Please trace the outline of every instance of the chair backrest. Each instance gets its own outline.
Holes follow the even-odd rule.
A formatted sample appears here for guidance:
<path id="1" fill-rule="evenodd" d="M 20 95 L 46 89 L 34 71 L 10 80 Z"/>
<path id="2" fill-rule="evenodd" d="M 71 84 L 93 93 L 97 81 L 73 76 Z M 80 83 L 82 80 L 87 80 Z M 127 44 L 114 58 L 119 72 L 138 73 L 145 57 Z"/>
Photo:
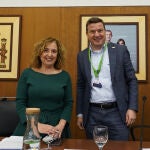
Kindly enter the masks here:
<path id="1" fill-rule="evenodd" d="M 135 141 L 139 141 L 140 139 L 141 134 L 140 136 L 141 133 L 141 128 L 144 128 L 142 129 L 143 131 L 143 139 L 144 141 L 147 140 L 144 135 L 146 133 L 150 132 L 150 125 L 134 125 L 130 127 L 130 131 L 132 140 Z"/>
<path id="2" fill-rule="evenodd" d="M 0 136 L 8 136 L 12 135 L 12 134 L 16 127 L 19 121 L 19 117 L 16 111 L 16 101 L 14 100 L 7 100 L 7 98 L 2 98 L 4 99 L 0 99 Z"/>

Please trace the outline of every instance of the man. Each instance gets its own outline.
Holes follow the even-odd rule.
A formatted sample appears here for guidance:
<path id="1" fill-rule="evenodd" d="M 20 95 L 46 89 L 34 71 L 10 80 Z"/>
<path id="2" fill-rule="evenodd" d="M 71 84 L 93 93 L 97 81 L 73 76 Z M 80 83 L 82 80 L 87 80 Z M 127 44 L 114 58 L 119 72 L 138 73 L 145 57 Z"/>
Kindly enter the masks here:
<path id="1" fill-rule="evenodd" d="M 111 43 L 106 44 L 106 32 L 104 23 L 102 19 L 96 18 L 91 18 L 87 21 L 86 28 L 86 33 L 89 43 L 89 47 L 83 51 L 79 52 L 77 60 L 78 65 L 77 82 L 77 124 L 80 129 L 85 129 L 87 138 L 93 138 L 92 133 L 94 126 L 99 124 L 103 125 L 108 126 L 109 134 L 109 139 L 114 140 L 128 140 L 129 133 L 129 129 L 128 127 L 134 123 L 136 118 L 136 113 L 138 109 L 138 105 L 137 101 L 138 93 L 137 79 L 136 79 L 134 70 L 130 58 L 129 53 L 126 46 L 121 46 L 117 44 Z"/>
<path id="2" fill-rule="evenodd" d="M 112 36 L 112 31 L 110 30 L 106 30 L 106 41 L 107 43 L 111 42 Z"/>

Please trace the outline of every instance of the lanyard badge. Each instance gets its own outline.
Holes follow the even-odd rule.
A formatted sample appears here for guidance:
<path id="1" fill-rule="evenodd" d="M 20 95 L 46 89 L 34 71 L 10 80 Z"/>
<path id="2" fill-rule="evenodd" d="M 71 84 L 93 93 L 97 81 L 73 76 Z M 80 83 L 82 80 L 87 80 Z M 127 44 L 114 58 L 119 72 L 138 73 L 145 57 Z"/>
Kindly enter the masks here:
<path id="1" fill-rule="evenodd" d="M 101 71 L 102 63 L 103 63 L 104 53 L 106 51 L 107 45 L 105 42 L 104 49 L 104 50 L 99 62 L 98 69 L 95 69 L 91 61 L 91 52 L 89 48 L 88 51 L 88 55 L 90 63 L 91 63 L 92 69 L 94 73 L 95 78 L 98 79 L 100 71 Z M 102 88 L 102 85 L 97 79 L 93 84 L 94 87 Z"/>
<path id="2" fill-rule="evenodd" d="M 93 86 L 93 87 L 102 88 L 102 84 L 99 82 L 100 83 L 95 83 L 94 81 Z"/>

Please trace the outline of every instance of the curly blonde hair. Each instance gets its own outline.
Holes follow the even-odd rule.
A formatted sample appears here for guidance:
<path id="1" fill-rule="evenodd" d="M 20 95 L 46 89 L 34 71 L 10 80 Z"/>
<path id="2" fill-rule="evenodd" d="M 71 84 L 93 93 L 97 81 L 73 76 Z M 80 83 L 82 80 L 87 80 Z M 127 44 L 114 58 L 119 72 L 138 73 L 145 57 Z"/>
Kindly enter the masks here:
<path id="1" fill-rule="evenodd" d="M 49 38 L 46 38 L 35 44 L 34 47 L 35 47 L 33 53 L 31 62 L 30 67 L 36 68 L 40 68 L 42 65 L 42 63 L 40 57 L 41 54 L 44 50 L 47 44 L 50 43 L 55 42 L 57 46 L 58 50 L 57 58 L 55 63 L 54 66 L 57 69 L 61 69 L 64 64 L 64 52 L 65 48 L 64 47 L 61 43 L 60 41 L 55 38 L 51 37 L 47 37 Z"/>

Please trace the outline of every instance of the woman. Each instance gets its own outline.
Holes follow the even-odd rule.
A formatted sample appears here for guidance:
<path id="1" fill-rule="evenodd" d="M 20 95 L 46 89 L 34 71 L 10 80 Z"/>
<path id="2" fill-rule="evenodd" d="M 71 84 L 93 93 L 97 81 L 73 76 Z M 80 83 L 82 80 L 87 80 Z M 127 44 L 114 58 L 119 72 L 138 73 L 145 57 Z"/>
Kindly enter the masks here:
<path id="1" fill-rule="evenodd" d="M 121 45 L 125 45 L 125 40 L 120 38 L 119 40 L 118 38 L 117 44 Z"/>
<path id="2" fill-rule="evenodd" d="M 20 117 L 20 121 L 15 131 L 14 130 L 14 135 L 24 135 L 26 127 L 26 120 L 25 109 L 28 107 L 37 107 L 41 109 L 38 126 L 39 131 L 43 137 L 46 134 L 55 134 L 59 133 L 59 137 L 67 138 L 70 137 L 69 123 L 71 116 L 72 108 L 72 104 L 73 100 L 72 99 L 71 80 L 69 75 L 66 71 L 62 70 L 62 66 L 64 62 L 63 49 L 62 45 L 56 38 L 48 37 L 35 45 L 34 53 L 33 54 L 33 58 L 30 67 L 24 70 L 19 80 L 17 90 L 16 103 L 17 111 Z"/>

